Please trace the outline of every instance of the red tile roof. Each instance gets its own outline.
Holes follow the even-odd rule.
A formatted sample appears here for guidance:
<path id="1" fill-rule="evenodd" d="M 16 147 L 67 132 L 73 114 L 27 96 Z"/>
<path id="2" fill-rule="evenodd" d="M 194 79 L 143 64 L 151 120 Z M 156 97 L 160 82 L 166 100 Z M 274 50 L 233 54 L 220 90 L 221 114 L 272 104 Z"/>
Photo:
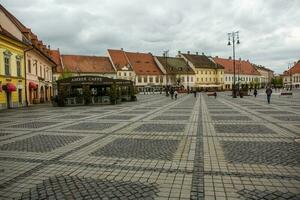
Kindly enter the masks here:
<path id="1" fill-rule="evenodd" d="M 61 56 L 59 50 L 50 50 L 50 54 L 52 59 L 56 64 L 56 72 L 60 73 L 64 71 L 63 70 L 61 60 Z"/>
<path id="2" fill-rule="evenodd" d="M 147 53 L 142 53 L 126 52 L 122 50 L 110 50 L 112 49 L 108 50 L 108 51 L 112 59 L 112 61 L 118 70 L 121 70 L 121 68 L 129 64 L 133 69 L 137 75 L 161 75 L 163 74 L 159 68 L 156 64 L 152 55 L 153 54 Z"/>
<path id="3" fill-rule="evenodd" d="M 74 73 L 78 72 L 87 73 L 114 73 L 115 71 L 108 57 L 93 56 L 73 55 L 61 55 L 62 60 L 64 68 L 68 69 L 69 71 Z"/>
<path id="4" fill-rule="evenodd" d="M 121 50 L 116 50 L 108 49 L 108 52 L 114 65 L 118 71 L 121 71 L 124 66 L 129 67 L 131 67 L 128 59 L 126 56 L 125 52 Z"/>
<path id="5" fill-rule="evenodd" d="M 260 75 L 260 74 L 256 69 L 256 68 L 252 66 L 252 64 L 248 61 L 241 60 L 236 60 L 235 64 L 236 66 L 236 73 L 247 75 Z M 213 57 L 213 60 L 217 63 L 223 66 L 224 68 L 224 73 L 227 74 L 233 74 L 234 71 L 233 66 L 233 60 L 231 59 L 227 59 L 223 58 Z"/>
<path id="6" fill-rule="evenodd" d="M 147 53 L 138 53 L 126 52 L 126 54 L 136 74 L 141 75 L 161 75 L 163 74 L 159 68 L 156 64 L 152 55 L 153 54 Z"/>
<path id="7" fill-rule="evenodd" d="M 300 59 L 299 61 L 295 63 L 293 67 L 286 71 L 284 71 L 283 75 L 288 76 L 286 75 L 290 75 L 293 74 L 291 75 L 298 73 L 300 73 Z"/>

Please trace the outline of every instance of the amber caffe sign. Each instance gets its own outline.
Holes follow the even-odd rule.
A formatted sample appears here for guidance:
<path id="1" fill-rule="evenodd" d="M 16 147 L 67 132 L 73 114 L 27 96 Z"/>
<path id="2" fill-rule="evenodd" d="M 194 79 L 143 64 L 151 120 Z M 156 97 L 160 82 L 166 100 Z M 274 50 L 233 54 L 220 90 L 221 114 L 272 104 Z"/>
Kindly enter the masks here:
<path id="1" fill-rule="evenodd" d="M 70 81 L 71 84 L 77 83 L 82 84 L 112 84 L 114 83 L 113 79 L 112 79 L 105 77 L 98 77 L 87 76 L 83 77 L 72 77 Z"/>

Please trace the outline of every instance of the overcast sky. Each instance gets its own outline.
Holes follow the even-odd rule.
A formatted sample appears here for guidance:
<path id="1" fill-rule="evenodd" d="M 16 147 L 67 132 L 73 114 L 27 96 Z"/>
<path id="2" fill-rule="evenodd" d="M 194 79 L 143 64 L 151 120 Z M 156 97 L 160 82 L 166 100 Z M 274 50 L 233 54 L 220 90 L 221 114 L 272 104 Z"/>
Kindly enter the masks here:
<path id="1" fill-rule="evenodd" d="M 1 0 L 1 4 L 14 14 L 17 18 L 34 32 L 42 40 L 53 48 L 60 48 L 61 53 L 68 54 L 105 55 L 108 48 L 123 48 L 128 51 L 141 52 L 151 52 L 156 55 L 161 55 L 163 51 L 169 49 L 171 55 L 176 55 L 178 50 L 184 52 L 188 51 L 203 53 L 213 56 L 226 57 L 232 56 L 232 46 L 227 46 L 227 32 L 240 31 L 240 44 L 236 49 L 236 57 L 266 66 L 280 73 L 291 63 L 300 59 L 300 0 L 174 0 Z"/>

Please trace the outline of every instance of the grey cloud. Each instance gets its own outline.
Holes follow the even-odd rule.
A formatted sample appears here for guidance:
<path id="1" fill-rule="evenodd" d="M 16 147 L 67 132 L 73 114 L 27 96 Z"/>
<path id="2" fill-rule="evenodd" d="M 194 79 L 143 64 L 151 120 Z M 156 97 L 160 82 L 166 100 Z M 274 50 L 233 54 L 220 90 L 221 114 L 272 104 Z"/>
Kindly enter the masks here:
<path id="1" fill-rule="evenodd" d="M 149 52 L 160 55 L 164 50 L 169 49 L 171 55 L 175 55 L 178 50 L 185 51 L 189 50 L 193 52 L 204 52 L 208 55 L 227 57 L 232 56 L 232 48 L 227 46 L 227 31 L 240 30 L 241 45 L 237 47 L 237 57 L 268 66 L 280 73 L 284 70 L 288 63 L 299 59 L 300 41 L 300 12 L 298 12 L 300 1 L 296 0 L 283 1 L 279 0 L 254 0 L 250 1 L 236 0 L 231 1 L 215 0 L 164 0 L 132 0 L 128 1 L 120 0 L 31 0 L 24 1 L 14 0 L 2 0 L 2 4 L 27 26 L 31 28 L 45 43 L 49 44 L 54 48 L 60 48 L 63 53 L 70 54 L 81 54 L 104 55 L 107 48 L 123 48 L 130 51 Z"/>

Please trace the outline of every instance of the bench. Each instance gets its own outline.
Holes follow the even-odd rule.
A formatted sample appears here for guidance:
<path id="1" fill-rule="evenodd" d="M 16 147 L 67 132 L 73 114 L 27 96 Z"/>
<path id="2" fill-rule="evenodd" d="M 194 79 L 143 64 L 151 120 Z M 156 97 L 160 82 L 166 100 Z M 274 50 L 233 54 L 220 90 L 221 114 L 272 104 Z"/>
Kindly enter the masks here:
<path id="1" fill-rule="evenodd" d="M 215 96 L 215 93 L 207 93 L 207 96 Z"/>
<path id="2" fill-rule="evenodd" d="M 280 96 L 292 96 L 294 94 L 291 92 L 282 92 L 281 91 Z"/>

